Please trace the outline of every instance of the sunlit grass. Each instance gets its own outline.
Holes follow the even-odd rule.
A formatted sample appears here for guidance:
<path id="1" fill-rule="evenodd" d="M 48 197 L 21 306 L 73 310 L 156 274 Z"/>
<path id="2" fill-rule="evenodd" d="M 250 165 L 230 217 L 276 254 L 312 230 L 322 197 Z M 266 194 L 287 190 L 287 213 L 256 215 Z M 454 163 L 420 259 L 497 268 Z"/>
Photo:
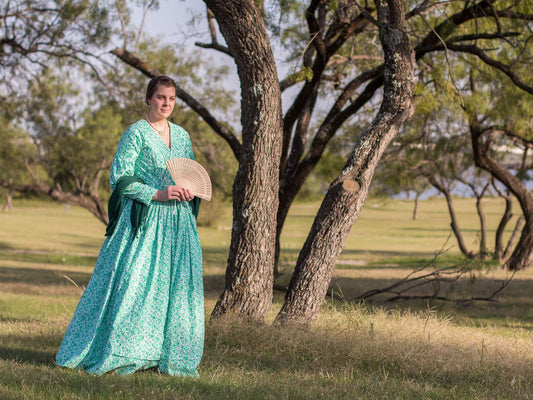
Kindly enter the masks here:
<path id="1" fill-rule="evenodd" d="M 448 302 L 411 301 L 391 304 L 375 301 L 364 304 L 327 299 L 314 326 L 309 330 L 268 326 L 281 306 L 283 293 L 277 292 L 265 326 L 242 324 L 235 321 L 217 321 L 207 325 L 205 351 L 198 379 L 180 379 L 148 372 L 122 377 L 111 374 L 96 377 L 80 372 L 57 368 L 53 361 L 63 334 L 90 274 L 103 238 L 104 226 L 84 210 L 46 202 L 17 202 L 12 213 L 0 213 L 0 399 L 326 399 L 533 399 L 533 359 L 533 272 L 520 272 L 495 302 L 480 302 L 464 305 Z M 353 230 L 332 281 L 331 290 L 348 300 L 366 290 L 382 286 L 401 278 L 413 268 L 425 264 L 445 246 L 448 252 L 440 258 L 445 265 L 461 261 L 454 240 L 448 238 L 450 231 L 444 202 L 440 198 L 421 203 L 418 221 L 411 220 L 412 202 L 397 201 L 375 204 L 370 200 Z M 231 213 L 228 207 L 217 226 L 199 228 L 204 254 L 204 275 L 207 316 L 213 308 L 222 289 L 230 234 Z M 319 204 L 298 204 L 292 211 L 283 235 L 282 258 L 285 273 L 279 282 L 286 282 Z M 506 272 L 494 267 L 486 272 L 479 272 L 473 282 L 462 282 L 463 289 L 481 293 L 492 290 L 497 281 L 506 278 Z M 469 214 L 474 210 L 472 200 L 457 199 L 457 206 L 468 245 L 475 248 L 477 220 Z M 503 205 L 497 200 L 489 200 L 486 205 L 491 239 Z"/>

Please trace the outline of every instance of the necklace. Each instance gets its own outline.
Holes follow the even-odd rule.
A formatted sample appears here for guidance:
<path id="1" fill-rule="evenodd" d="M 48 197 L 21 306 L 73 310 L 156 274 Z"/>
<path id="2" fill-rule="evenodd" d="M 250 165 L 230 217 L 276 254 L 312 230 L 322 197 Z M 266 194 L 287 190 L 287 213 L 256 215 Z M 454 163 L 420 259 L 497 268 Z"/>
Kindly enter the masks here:
<path id="1" fill-rule="evenodd" d="M 149 119 L 147 115 L 146 118 L 146 119 L 150 126 L 161 136 L 165 135 L 165 134 L 167 130 L 168 124 L 165 120 L 165 126 L 162 130 L 158 129 L 157 128 Z"/>

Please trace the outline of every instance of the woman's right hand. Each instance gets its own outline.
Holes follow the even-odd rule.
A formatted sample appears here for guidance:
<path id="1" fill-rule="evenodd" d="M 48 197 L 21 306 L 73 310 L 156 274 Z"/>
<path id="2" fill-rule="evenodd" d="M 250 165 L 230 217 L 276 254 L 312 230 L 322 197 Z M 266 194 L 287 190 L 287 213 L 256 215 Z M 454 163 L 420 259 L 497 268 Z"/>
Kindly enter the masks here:
<path id="1" fill-rule="evenodd" d="M 176 185 L 166 187 L 164 190 L 158 190 L 154 196 L 152 200 L 159 201 L 167 201 L 172 200 L 185 201 L 189 201 L 193 199 L 194 195 L 187 189 Z"/>

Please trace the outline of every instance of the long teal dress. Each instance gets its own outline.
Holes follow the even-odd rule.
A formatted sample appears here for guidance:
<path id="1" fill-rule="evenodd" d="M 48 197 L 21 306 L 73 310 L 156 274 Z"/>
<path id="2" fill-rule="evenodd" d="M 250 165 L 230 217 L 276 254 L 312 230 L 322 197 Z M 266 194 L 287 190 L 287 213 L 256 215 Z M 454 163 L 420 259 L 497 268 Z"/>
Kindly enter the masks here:
<path id="1" fill-rule="evenodd" d="M 127 128 L 121 139 L 111 169 L 110 181 L 112 189 L 121 176 L 135 176 L 140 178 L 146 183 L 133 183 L 126 189 L 122 212 L 112 235 L 106 238 L 102 246 L 91 278 L 68 327 L 56 358 L 58 366 L 81 369 L 93 374 L 101 374 L 111 371 L 121 374 L 127 374 L 138 370 L 158 367 L 161 372 L 181 376 L 196 376 L 198 365 L 202 356 L 204 339 L 204 319 L 202 265 L 202 257 L 192 202 L 157 202 L 151 200 L 156 191 L 174 183 L 165 166 L 165 161 L 178 157 L 194 158 L 188 133 L 181 127 L 171 124 L 171 144 L 170 149 L 144 119 Z M 132 198 L 149 206 L 146 222 L 135 237 L 130 220 Z"/>

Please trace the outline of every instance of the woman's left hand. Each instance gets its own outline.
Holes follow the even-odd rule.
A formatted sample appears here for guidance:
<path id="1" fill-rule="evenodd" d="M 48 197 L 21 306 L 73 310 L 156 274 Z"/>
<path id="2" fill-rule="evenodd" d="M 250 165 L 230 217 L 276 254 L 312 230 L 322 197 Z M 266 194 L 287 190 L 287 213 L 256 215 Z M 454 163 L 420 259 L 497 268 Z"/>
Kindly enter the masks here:
<path id="1" fill-rule="evenodd" d="M 162 191 L 158 190 L 154 196 L 154 200 L 159 201 L 166 201 L 173 200 L 184 201 L 188 201 L 193 200 L 194 196 L 188 189 L 175 185 L 171 185 L 173 186 L 169 186 Z"/>
<path id="2" fill-rule="evenodd" d="M 178 186 L 169 186 L 169 198 L 173 198 L 171 194 L 175 195 L 177 200 L 180 201 L 188 201 L 193 200 L 194 196 L 188 189 Z"/>

